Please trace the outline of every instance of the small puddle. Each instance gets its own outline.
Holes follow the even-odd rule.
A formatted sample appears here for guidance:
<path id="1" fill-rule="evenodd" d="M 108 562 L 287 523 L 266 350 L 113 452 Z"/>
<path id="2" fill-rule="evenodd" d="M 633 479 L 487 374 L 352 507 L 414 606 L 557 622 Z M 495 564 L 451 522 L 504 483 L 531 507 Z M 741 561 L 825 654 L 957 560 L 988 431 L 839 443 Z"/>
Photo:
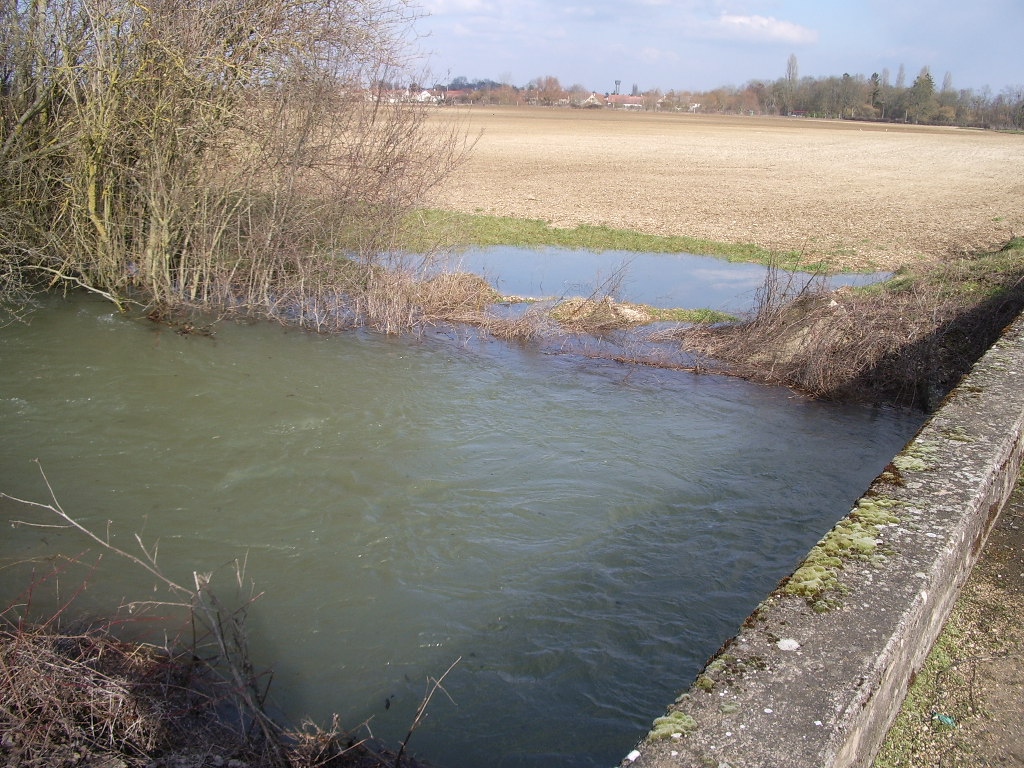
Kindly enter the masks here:
<path id="1" fill-rule="evenodd" d="M 750 310 L 755 303 L 757 290 L 762 286 L 769 271 L 766 266 L 689 254 L 640 253 L 621 251 L 591 251 L 549 247 L 526 248 L 500 246 L 471 249 L 454 255 L 450 264 L 457 269 L 484 275 L 502 294 L 537 298 L 544 297 L 587 296 L 612 289 L 613 298 L 664 308 L 681 307 L 690 309 L 707 308 L 736 314 Z M 843 274 L 823 279 L 831 287 L 866 285 L 889 278 L 889 273 Z M 810 273 L 780 271 L 781 279 L 798 288 L 817 278 Z"/>

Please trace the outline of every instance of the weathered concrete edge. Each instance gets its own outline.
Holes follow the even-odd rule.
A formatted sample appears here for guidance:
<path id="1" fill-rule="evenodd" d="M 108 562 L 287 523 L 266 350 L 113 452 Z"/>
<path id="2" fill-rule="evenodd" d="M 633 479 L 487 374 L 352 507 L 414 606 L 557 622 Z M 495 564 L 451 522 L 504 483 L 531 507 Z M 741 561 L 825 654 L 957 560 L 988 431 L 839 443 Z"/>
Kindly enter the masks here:
<path id="1" fill-rule="evenodd" d="M 815 591 L 800 569 L 765 600 L 718 653 L 621 765 L 639 768 L 710 766 L 717 768 L 837 768 L 869 766 L 905 696 L 910 680 L 924 662 L 977 558 L 987 536 L 1019 476 L 1024 450 L 1024 318 L 1018 318 L 873 484 L 851 512 L 818 544 L 839 545 L 841 566 L 832 568 L 835 588 Z M 830 562 L 817 547 L 803 564 Z"/>

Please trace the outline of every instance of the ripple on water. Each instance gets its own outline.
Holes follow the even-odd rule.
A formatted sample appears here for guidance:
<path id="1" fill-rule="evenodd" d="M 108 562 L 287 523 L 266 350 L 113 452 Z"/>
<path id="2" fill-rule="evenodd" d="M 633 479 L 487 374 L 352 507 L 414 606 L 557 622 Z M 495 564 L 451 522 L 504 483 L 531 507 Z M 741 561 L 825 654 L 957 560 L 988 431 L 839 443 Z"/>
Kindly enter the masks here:
<path id="1" fill-rule="evenodd" d="M 160 544 L 161 561 L 179 578 L 241 558 L 265 595 L 249 612 L 257 661 L 274 662 L 277 703 L 290 716 L 341 714 L 350 727 L 372 716 L 374 734 L 396 741 L 404 736 L 429 676 L 462 659 L 444 684 L 454 702 L 438 699 L 414 749 L 447 768 L 502 765 L 578 767 L 615 764 L 749 611 L 851 504 L 918 426 L 908 414 L 823 406 L 780 391 L 730 381 L 547 356 L 493 344 L 459 347 L 440 341 L 408 342 L 354 334 L 327 338 L 266 325 L 220 326 L 216 338 L 184 337 L 107 311 L 105 305 L 84 299 L 45 311 L 30 325 L 0 330 L 0 411 L 6 435 L 0 443 L 0 490 L 34 500 L 46 495 L 31 459 L 39 457 L 67 510 L 129 542 L 134 531 Z M 19 528 L 0 541 L 4 561 L 83 545 L 68 533 Z M 108 572 L 108 594 L 95 582 L 85 596 L 99 607 L 140 587 L 138 574 Z"/>

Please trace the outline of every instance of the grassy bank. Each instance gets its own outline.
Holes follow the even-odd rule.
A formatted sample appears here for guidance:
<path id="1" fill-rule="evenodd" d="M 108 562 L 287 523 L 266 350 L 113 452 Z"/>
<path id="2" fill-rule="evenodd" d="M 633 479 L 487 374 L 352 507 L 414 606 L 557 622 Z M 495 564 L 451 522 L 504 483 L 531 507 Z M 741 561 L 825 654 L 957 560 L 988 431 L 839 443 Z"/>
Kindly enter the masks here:
<path id="1" fill-rule="evenodd" d="M 1024 238 L 1015 238 L 1000 250 L 922 264 L 901 271 L 892 279 L 869 287 L 832 292 L 808 291 L 791 292 L 783 276 L 777 275 L 763 286 L 755 315 L 747 322 L 722 327 L 698 326 L 677 331 L 674 335 L 684 349 L 709 361 L 707 368 L 768 383 L 790 386 L 822 399 L 865 401 L 922 407 L 931 410 L 1024 308 Z"/>
<path id="2" fill-rule="evenodd" d="M 571 229 L 554 227 L 542 220 L 459 213 L 432 209 L 421 209 L 409 215 L 403 233 L 403 247 L 410 251 L 425 252 L 437 247 L 504 246 L 528 247 L 549 246 L 600 251 L 609 250 L 662 253 L 684 253 L 713 256 L 733 261 L 773 264 L 786 270 L 828 271 L 828 266 L 820 262 L 805 261 L 799 253 L 774 251 L 749 243 L 727 243 L 682 236 L 660 236 L 603 226 L 581 225 Z"/>

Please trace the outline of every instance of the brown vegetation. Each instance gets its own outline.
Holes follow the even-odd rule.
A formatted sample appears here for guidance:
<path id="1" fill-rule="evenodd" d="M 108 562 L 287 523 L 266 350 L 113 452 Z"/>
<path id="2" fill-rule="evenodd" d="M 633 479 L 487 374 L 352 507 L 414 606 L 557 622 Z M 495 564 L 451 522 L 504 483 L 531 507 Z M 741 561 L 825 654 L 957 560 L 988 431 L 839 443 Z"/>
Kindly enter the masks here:
<path id="1" fill-rule="evenodd" d="M 122 642 L 104 626 L 75 632 L 48 625 L 21 625 L 0 629 L 0 759 L 3 765 L 31 768 L 71 768 L 76 765 L 103 768 L 379 768 L 398 766 L 396 754 L 368 740 L 361 740 L 342 732 L 336 724 L 329 732 L 307 722 L 300 730 L 276 732 L 271 740 L 250 722 L 249 714 L 235 709 L 234 691 L 189 649 L 172 651 L 137 642 Z M 402 764 L 410 768 L 419 764 L 409 757 Z"/>
<path id="2" fill-rule="evenodd" d="M 571 298 L 560 301 L 550 312 L 551 317 L 568 330 L 578 332 L 598 333 L 604 331 L 622 329 L 633 327 L 651 322 L 652 316 L 640 306 L 627 303 L 616 302 L 609 295 L 600 299 L 588 298 Z"/>
<path id="3" fill-rule="evenodd" d="M 205 680 L 199 666 L 142 644 L 120 642 L 105 631 L 63 632 L 44 626 L 27 627 L 23 625 L 0 630 L 0 726 L 5 734 L 2 747 L 6 765 L 45 766 L 69 766 L 77 764 L 129 765 L 159 754 L 192 751 L 199 745 L 212 753 L 235 756 L 240 749 L 238 734 L 211 715 L 219 698 L 212 680 Z"/>
<path id="4" fill-rule="evenodd" d="M 58 587 L 86 564 L 77 558 L 56 558 L 41 572 L 34 572 L 24 593 L 0 611 L 0 765 L 57 768 L 90 765 L 106 768 L 397 768 L 416 768 L 417 760 L 401 757 L 418 720 L 396 754 L 373 741 L 342 731 L 336 718 L 327 729 L 307 721 L 299 728 L 283 728 L 264 709 L 269 681 L 253 665 L 248 649 L 245 615 L 257 596 L 244 576 L 244 564 L 235 562 L 236 607 L 229 608 L 211 588 L 212 574 L 194 573 L 192 588 L 167 579 L 157 564 L 157 545 L 149 549 L 136 534 L 139 555 L 121 549 L 68 516 L 43 476 L 52 498 L 47 504 L 0 495 L 26 507 L 40 509 L 56 518 L 57 525 L 18 521 L 14 524 L 75 530 L 106 553 L 129 561 L 156 584 L 149 598 L 126 603 L 114 618 L 83 627 L 70 618 L 78 594 L 89 586 L 87 577 L 69 600 Z M 56 584 L 59 608 L 46 618 L 32 619 L 42 588 Z M 145 641 L 145 627 L 153 622 L 163 640 L 157 645 Z M 435 681 L 426 701 L 440 683 Z"/>
<path id="5" fill-rule="evenodd" d="M 82 286 L 119 304 L 208 307 L 294 319 L 312 305 L 318 310 L 334 304 L 349 322 L 371 322 L 387 329 L 403 321 L 402 308 L 373 300 L 385 271 L 338 284 L 337 258 L 347 256 L 367 269 L 386 260 L 406 212 L 456 163 L 464 148 L 457 128 L 423 131 L 425 112 L 410 104 L 392 104 L 371 87 L 381 76 L 404 68 L 403 31 L 411 19 L 408 5 L 397 0 L 204 0 L 200 2 L 105 0 L 37 0 L 0 6 L 0 306 L 15 306 L 28 288 Z M 383 318 L 363 315 L 378 309 L 399 313 Z"/>
<path id="6" fill-rule="evenodd" d="M 723 326 L 695 326 L 676 331 L 671 336 L 690 352 L 699 355 L 703 369 L 725 371 L 763 382 L 791 386 L 819 398 L 864 401 L 933 408 L 1024 307 L 1024 242 L 1016 240 L 996 254 L 984 254 L 908 269 L 896 279 L 866 290 L 821 291 L 812 287 L 781 284 L 777 274 L 764 285 L 757 310 L 748 322 Z"/>
<path id="7" fill-rule="evenodd" d="M 483 277 L 469 273 L 456 272 L 440 274 L 422 283 L 420 287 L 420 302 L 422 306 L 429 307 L 435 317 L 458 322 L 462 317 L 471 321 L 479 312 L 489 305 L 501 300 L 501 296 Z"/>

